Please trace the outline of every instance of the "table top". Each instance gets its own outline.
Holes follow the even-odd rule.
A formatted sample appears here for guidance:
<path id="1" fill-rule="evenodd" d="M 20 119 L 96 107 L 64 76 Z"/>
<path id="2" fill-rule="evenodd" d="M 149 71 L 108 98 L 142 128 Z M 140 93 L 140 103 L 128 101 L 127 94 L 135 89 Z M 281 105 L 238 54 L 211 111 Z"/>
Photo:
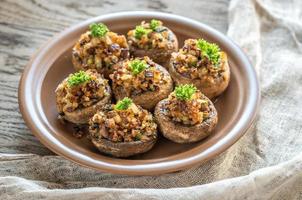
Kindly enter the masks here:
<path id="1" fill-rule="evenodd" d="M 211 26 L 224 33 L 227 31 L 227 16 L 228 0 L 221 0 L 210 3 L 215 5 L 216 10 L 206 9 L 208 2 L 202 1 L 186 0 L 185 4 L 180 0 L 165 1 L 163 0 L 143 0 L 137 1 L 133 0 L 127 1 L 111 0 L 95 1 L 81 1 L 73 0 L 63 1 L 57 0 L 53 1 L 37 0 L 13 0 L 5 1 L 0 1 L 0 103 L 0 153 L 14 153 L 18 154 L 31 153 L 41 155 L 52 155 L 53 153 L 45 147 L 34 137 L 26 126 L 23 120 L 18 107 L 18 83 L 23 70 L 30 58 L 37 50 L 41 46 L 57 33 L 70 26 L 90 18 L 104 14 L 121 11 L 138 10 L 148 10 L 172 13 L 192 18 L 198 20 Z M 201 11 L 213 13 L 202 14 Z"/>

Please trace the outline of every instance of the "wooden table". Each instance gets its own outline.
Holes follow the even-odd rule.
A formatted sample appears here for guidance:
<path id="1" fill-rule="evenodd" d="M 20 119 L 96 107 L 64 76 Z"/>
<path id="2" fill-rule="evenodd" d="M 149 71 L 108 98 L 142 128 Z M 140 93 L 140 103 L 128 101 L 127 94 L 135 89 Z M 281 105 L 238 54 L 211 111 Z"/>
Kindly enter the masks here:
<path id="1" fill-rule="evenodd" d="M 70 26 L 89 18 L 108 13 L 133 10 L 153 10 L 177 14 L 192 18 L 206 23 L 224 33 L 227 31 L 227 0 L 218 0 L 215 7 L 220 9 L 213 10 L 207 9 L 207 1 L 181 0 L 141 0 L 137 1 L 133 0 L 128 1 L 124 0 L 103 0 L 99 1 L 95 0 L 85 1 L 72 0 L 64 1 L 56 0 L 52 1 L 40 0 L 1 0 L 0 3 L 0 153 L 20 154 L 31 153 L 41 155 L 48 155 L 53 153 L 45 147 L 30 133 L 23 120 L 18 107 L 18 101 L 17 97 L 19 80 L 24 67 L 37 49 L 49 39 L 57 33 Z M 213 14 L 201 15 L 201 12 L 209 12 Z M 214 13 L 220 13 L 219 18 Z M 209 16 L 203 19 L 202 16 Z"/>

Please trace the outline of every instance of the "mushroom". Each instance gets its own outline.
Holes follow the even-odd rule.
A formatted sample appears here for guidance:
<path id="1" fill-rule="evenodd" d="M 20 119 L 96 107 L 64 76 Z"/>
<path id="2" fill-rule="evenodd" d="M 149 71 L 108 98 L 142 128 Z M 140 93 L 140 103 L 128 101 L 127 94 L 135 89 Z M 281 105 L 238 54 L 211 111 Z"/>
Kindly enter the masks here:
<path id="1" fill-rule="evenodd" d="M 190 143 L 198 141 L 210 135 L 213 130 L 217 124 L 218 121 L 217 112 L 212 102 L 204 95 L 193 85 L 180 85 L 175 88 L 174 92 L 171 93 L 168 98 L 163 100 L 158 103 L 155 109 L 154 115 L 160 131 L 164 137 L 168 139 L 177 143 Z"/>
<path id="2" fill-rule="evenodd" d="M 213 98 L 221 94 L 227 87 L 229 83 L 230 77 L 230 71 L 227 57 L 226 53 L 221 51 L 219 47 L 215 44 L 207 42 L 203 39 L 187 39 L 182 49 L 180 49 L 177 53 L 173 53 L 170 61 L 169 70 L 170 74 L 176 85 L 183 84 L 192 84 L 196 86 L 199 90 L 209 98 Z"/>
<path id="3" fill-rule="evenodd" d="M 59 112 L 59 117 L 64 119 L 75 124 L 84 124 L 88 123 L 89 119 L 98 111 L 102 109 L 104 105 L 110 103 L 111 99 L 111 90 L 107 80 L 105 79 L 99 74 L 94 70 L 87 70 L 86 72 L 80 71 L 70 75 L 60 83 L 55 92 L 56 94 L 56 101 L 57 109 Z"/>
<path id="4" fill-rule="evenodd" d="M 76 70 L 96 69 L 99 73 L 103 74 L 105 78 L 108 78 L 109 74 L 112 73 L 113 65 L 129 57 L 129 48 L 125 36 L 109 31 L 107 27 L 101 23 L 98 24 L 94 23 L 90 25 L 90 26 L 88 31 L 80 36 L 80 39 L 76 43 L 72 50 L 72 62 Z"/>
<path id="5" fill-rule="evenodd" d="M 156 142 L 157 138 L 157 126 L 151 113 L 141 107 L 134 104 L 131 99 L 126 97 L 120 101 L 115 105 L 110 105 L 104 110 L 95 114 L 91 119 L 89 125 L 89 131 L 92 143 L 97 147 L 100 152 L 116 157 L 127 157 L 146 152 L 152 148 Z"/>
<path id="6" fill-rule="evenodd" d="M 134 29 L 129 31 L 127 35 L 127 38 L 131 54 L 135 57 L 140 57 L 147 56 L 151 58 L 155 62 L 167 68 L 172 53 L 178 51 L 178 42 L 177 38 L 173 32 L 168 28 L 164 26 L 162 22 L 158 20 L 152 19 L 149 23 L 143 22 Z"/>
<path id="7" fill-rule="evenodd" d="M 157 64 L 147 57 L 137 58 L 123 61 L 115 65 L 115 69 L 114 73 L 110 75 L 112 82 L 112 87 L 113 93 L 116 99 L 119 100 L 125 97 L 131 97 L 136 104 L 141 106 L 146 109 L 152 110 L 159 101 L 167 97 L 173 89 L 173 83 L 171 78 L 167 70 L 161 66 Z"/>

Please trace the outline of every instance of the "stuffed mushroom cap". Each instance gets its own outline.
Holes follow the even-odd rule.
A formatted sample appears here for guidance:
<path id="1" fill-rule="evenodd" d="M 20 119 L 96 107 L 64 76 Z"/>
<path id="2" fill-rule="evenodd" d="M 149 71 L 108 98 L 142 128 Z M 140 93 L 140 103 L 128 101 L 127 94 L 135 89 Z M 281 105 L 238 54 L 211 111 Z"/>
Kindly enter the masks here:
<path id="1" fill-rule="evenodd" d="M 216 125 L 218 121 L 217 112 L 212 102 L 192 85 L 180 85 L 175 88 L 174 92 L 171 93 L 168 98 L 163 100 L 158 103 L 155 109 L 155 118 L 158 124 L 160 130 L 164 137 L 177 143 L 190 143 L 198 141 L 206 137 L 211 134 Z"/>
<path id="2" fill-rule="evenodd" d="M 80 36 L 80 39 L 76 43 L 72 50 L 72 62 L 76 70 L 96 69 L 99 73 L 103 74 L 105 78 L 108 78 L 109 74 L 112 73 L 113 68 L 112 68 L 114 64 L 129 57 L 129 48 L 125 36 L 109 31 L 107 27 L 103 24 L 97 24 L 93 23 L 95 24 L 91 24 L 88 31 Z"/>
<path id="3" fill-rule="evenodd" d="M 80 71 L 70 75 L 60 83 L 55 92 L 56 94 L 56 101 L 57 109 L 59 113 L 60 117 L 70 122 L 77 124 L 86 124 L 93 115 L 111 101 L 111 90 L 107 80 L 105 79 L 99 74 L 94 70 L 89 70 L 85 71 Z"/>
<path id="4" fill-rule="evenodd" d="M 171 78 L 167 70 L 161 66 L 157 64 L 147 57 L 137 58 L 124 61 L 116 65 L 114 73 L 110 75 L 112 82 L 112 88 L 114 95 L 117 100 L 123 99 L 125 97 L 131 97 L 135 104 L 139 105 L 146 109 L 150 110 L 154 109 L 155 105 L 161 100 L 165 98 L 172 92 L 173 88 L 173 83 Z"/>
<path id="5" fill-rule="evenodd" d="M 178 51 L 178 42 L 177 38 L 173 32 L 169 28 L 165 27 L 161 21 L 153 19 L 149 23 L 143 22 L 134 29 L 129 31 L 127 35 L 127 38 L 131 54 L 135 57 L 140 57 L 147 56 L 151 58 L 155 62 L 162 65 L 162 66 L 167 67 L 172 53 Z"/>
<path id="6" fill-rule="evenodd" d="M 180 49 L 177 53 L 173 53 L 170 61 L 169 70 L 170 74 L 176 85 L 183 84 L 192 84 L 196 86 L 199 90 L 209 98 L 215 97 L 221 94 L 227 87 L 229 83 L 230 77 L 230 71 L 227 57 L 226 53 L 222 52 L 216 44 L 210 43 L 202 39 L 187 39 L 182 49 Z"/>
<path id="7" fill-rule="evenodd" d="M 125 98 L 114 105 L 108 105 L 106 110 L 96 113 L 91 119 L 89 125 L 89 131 L 92 143 L 97 147 L 100 152 L 116 157 L 127 157 L 143 153 L 150 150 L 156 142 L 157 138 L 157 125 L 154 120 L 152 114 L 140 107 L 134 104 L 130 98 Z"/>

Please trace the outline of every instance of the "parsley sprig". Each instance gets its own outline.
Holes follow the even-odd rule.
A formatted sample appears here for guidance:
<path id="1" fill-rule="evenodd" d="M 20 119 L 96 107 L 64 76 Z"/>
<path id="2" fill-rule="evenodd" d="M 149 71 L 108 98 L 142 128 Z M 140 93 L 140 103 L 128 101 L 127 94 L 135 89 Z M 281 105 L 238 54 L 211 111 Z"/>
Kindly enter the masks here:
<path id="1" fill-rule="evenodd" d="M 206 40 L 202 39 L 198 39 L 197 42 L 197 46 L 201 51 L 203 56 L 205 56 L 211 62 L 216 66 L 219 64 L 220 60 L 220 49 L 217 44 L 207 42 Z"/>
<path id="2" fill-rule="evenodd" d="M 145 60 L 133 59 L 135 60 L 130 61 L 129 66 L 130 69 L 133 74 L 136 75 L 143 71 L 147 68 L 148 68 L 148 65 Z"/>
<path id="3" fill-rule="evenodd" d="M 105 24 L 101 23 L 95 24 L 97 23 L 94 23 L 89 26 L 91 33 L 92 36 L 95 37 L 102 37 L 106 35 L 106 34 L 109 30 Z"/>
<path id="4" fill-rule="evenodd" d="M 124 110 L 128 109 L 131 104 L 133 103 L 131 99 L 127 97 L 123 98 L 122 100 L 118 101 L 116 105 L 114 107 L 115 110 Z"/>
<path id="5" fill-rule="evenodd" d="M 187 101 L 185 100 L 190 100 L 197 90 L 197 88 L 191 84 L 190 85 L 188 84 L 184 84 L 186 85 L 182 85 L 176 86 L 175 90 L 174 90 L 176 98 L 180 100 Z"/>
<path id="6" fill-rule="evenodd" d="M 69 87 L 70 86 L 75 86 L 91 80 L 91 78 L 88 74 L 83 71 L 80 71 L 70 75 L 67 81 Z"/>
<path id="7" fill-rule="evenodd" d="M 140 26 L 136 26 L 135 30 L 134 35 L 136 39 L 141 39 L 142 36 L 147 34 L 152 30 L 144 28 L 143 26 L 139 25 Z"/>
<path id="8" fill-rule="evenodd" d="M 159 25 L 160 27 L 161 22 L 159 20 L 153 19 L 152 19 L 150 23 L 150 28 L 154 31 Z"/>
<path id="9" fill-rule="evenodd" d="M 146 28 L 141 25 L 136 26 L 136 27 L 134 31 L 134 35 L 136 39 L 141 39 L 143 35 L 145 35 L 151 32 L 157 30 L 155 29 L 161 25 L 161 21 L 154 19 L 152 19 L 149 24 L 149 28 Z"/>

